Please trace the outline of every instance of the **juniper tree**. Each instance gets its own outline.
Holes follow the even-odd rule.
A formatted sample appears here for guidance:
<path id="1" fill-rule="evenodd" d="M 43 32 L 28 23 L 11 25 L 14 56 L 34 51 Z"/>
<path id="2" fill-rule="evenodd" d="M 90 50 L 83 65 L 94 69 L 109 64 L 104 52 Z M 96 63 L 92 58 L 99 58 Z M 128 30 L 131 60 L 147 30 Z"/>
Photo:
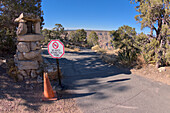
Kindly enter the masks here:
<path id="1" fill-rule="evenodd" d="M 0 51 L 8 51 L 14 49 L 15 51 L 15 46 L 14 48 L 15 43 L 13 39 L 16 37 L 16 33 L 17 24 L 13 21 L 22 13 L 32 13 L 39 16 L 41 19 L 42 20 L 41 25 L 43 25 L 43 16 L 42 18 L 43 12 L 41 10 L 41 0 L 0 0 L 0 42 L 1 48 L 0 46 Z M 6 45 L 9 43 L 11 43 L 11 45 Z M 13 42 L 8 42 L 11 41 Z"/>
<path id="2" fill-rule="evenodd" d="M 98 43 L 98 37 L 95 31 L 91 31 L 88 38 L 87 39 L 88 44 L 91 46 L 97 45 Z"/>
<path id="3" fill-rule="evenodd" d="M 43 12 L 41 10 L 41 0 L 0 0 L 0 28 L 5 28 L 3 27 L 10 28 L 15 27 L 17 26 L 15 22 L 14 24 L 14 20 L 22 13 L 32 13 L 39 16 L 43 22 L 43 18 L 42 16 Z"/>
<path id="4" fill-rule="evenodd" d="M 152 38 L 155 43 L 154 42 L 152 46 L 156 46 L 154 50 L 155 55 L 154 56 L 156 63 L 156 67 L 160 67 L 159 66 L 170 62 L 169 52 L 170 36 L 170 4 L 169 0 L 131 0 L 132 3 L 137 3 L 137 6 L 135 7 L 137 12 L 139 12 L 139 15 L 137 15 L 136 14 L 135 19 L 141 23 L 141 29 L 145 28 L 146 27 L 150 28 L 150 36 L 149 34 L 150 39 Z M 155 35 L 154 37 L 154 33 L 155 31 Z"/>
<path id="5" fill-rule="evenodd" d="M 86 41 L 87 33 L 84 29 L 79 29 L 77 30 L 76 31 L 76 36 L 78 40 L 78 42 L 86 42 L 87 40 Z"/>
<path id="6" fill-rule="evenodd" d="M 48 44 L 49 40 L 50 42 L 51 36 L 51 30 L 45 28 L 45 29 L 42 30 L 42 35 L 44 36 L 44 40 L 42 41 L 44 44 Z"/>
<path id="7" fill-rule="evenodd" d="M 127 64 L 131 63 L 132 61 L 136 59 L 137 55 L 138 52 L 139 54 L 139 49 L 136 47 L 135 42 L 136 33 L 135 28 L 133 28 L 129 26 L 123 25 L 125 26 L 119 27 L 119 29 L 118 30 L 110 32 L 110 34 L 111 32 L 113 37 L 112 44 L 113 44 L 115 48 L 119 48 L 120 49 L 119 54 L 119 58 L 125 62 Z"/>
<path id="8" fill-rule="evenodd" d="M 58 39 L 62 40 L 61 37 L 62 34 L 64 34 L 64 27 L 60 24 L 55 24 L 55 26 L 52 30 L 52 32 L 53 38 L 51 39 Z"/>
<path id="9" fill-rule="evenodd" d="M 72 30 L 69 36 L 69 40 L 75 43 L 76 42 L 78 42 L 78 38 L 77 34 L 73 31 Z"/>

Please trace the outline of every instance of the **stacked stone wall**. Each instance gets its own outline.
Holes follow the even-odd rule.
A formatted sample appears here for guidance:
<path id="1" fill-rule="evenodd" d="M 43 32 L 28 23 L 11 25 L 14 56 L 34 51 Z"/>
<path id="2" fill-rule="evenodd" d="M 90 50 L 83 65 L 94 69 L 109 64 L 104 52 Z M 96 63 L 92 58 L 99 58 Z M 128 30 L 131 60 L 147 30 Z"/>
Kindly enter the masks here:
<path id="1" fill-rule="evenodd" d="M 19 25 L 17 31 L 17 47 L 16 54 L 14 57 L 14 61 L 16 66 L 18 70 L 18 75 L 17 73 L 18 78 L 23 79 L 32 78 L 36 78 L 42 71 L 42 69 L 40 68 L 43 62 L 43 60 L 41 56 L 41 48 L 40 41 L 44 39 L 44 38 L 40 33 L 40 21 L 39 17 L 36 16 L 31 14 L 24 14 L 22 13 L 15 21 L 15 22 L 19 22 Z"/>

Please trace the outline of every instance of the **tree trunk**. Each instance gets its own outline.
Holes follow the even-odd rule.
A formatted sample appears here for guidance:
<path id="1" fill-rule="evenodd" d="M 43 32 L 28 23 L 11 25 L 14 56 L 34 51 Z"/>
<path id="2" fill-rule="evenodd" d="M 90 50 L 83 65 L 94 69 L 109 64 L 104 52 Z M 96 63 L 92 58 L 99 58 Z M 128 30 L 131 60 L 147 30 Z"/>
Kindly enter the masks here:
<path id="1" fill-rule="evenodd" d="M 158 21 L 158 29 L 156 31 L 156 38 L 159 42 L 159 46 L 157 48 L 156 56 L 157 54 L 156 63 L 156 68 L 157 68 L 161 67 L 159 66 L 162 65 L 161 58 L 162 60 L 162 47 L 163 43 L 161 33 L 162 25 L 162 21 L 160 18 Z"/>

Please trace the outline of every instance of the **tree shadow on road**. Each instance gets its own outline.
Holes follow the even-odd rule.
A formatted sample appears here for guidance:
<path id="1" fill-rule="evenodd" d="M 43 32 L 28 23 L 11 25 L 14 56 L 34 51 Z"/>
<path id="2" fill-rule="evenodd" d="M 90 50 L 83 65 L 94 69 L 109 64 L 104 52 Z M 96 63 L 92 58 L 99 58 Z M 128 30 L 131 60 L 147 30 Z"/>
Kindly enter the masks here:
<path id="1" fill-rule="evenodd" d="M 61 69 L 62 69 L 63 75 L 64 76 L 63 81 L 64 84 L 70 88 L 68 89 L 75 90 L 80 90 L 87 87 L 90 94 L 94 95 L 101 95 L 96 97 L 103 99 L 108 97 L 103 94 L 98 92 L 99 91 L 102 89 L 107 89 L 111 88 L 115 90 L 116 91 L 122 91 L 120 92 L 126 91 L 131 88 L 129 87 L 131 86 L 125 86 L 120 83 L 124 82 L 129 81 L 131 72 L 130 69 L 126 68 L 123 68 L 107 64 L 102 61 L 99 57 L 99 55 L 94 52 L 89 51 L 85 52 L 67 52 L 66 50 L 66 57 L 59 60 Z M 51 63 L 55 63 L 55 59 L 49 58 L 46 57 L 49 62 Z M 125 78 L 114 78 L 112 77 L 119 76 L 124 74 Z M 72 97 L 74 98 L 78 97 L 73 95 Z M 82 94 L 82 96 L 87 96 Z"/>

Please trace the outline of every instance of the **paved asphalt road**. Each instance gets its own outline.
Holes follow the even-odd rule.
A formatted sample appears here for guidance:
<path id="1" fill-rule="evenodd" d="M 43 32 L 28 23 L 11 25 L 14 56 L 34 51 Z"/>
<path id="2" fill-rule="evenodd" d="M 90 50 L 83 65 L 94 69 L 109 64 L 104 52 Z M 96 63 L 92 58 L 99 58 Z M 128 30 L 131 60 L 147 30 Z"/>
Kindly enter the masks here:
<path id="1" fill-rule="evenodd" d="M 63 82 L 67 87 L 68 85 L 73 94 L 71 98 L 75 98 L 78 104 L 84 113 L 170 113 L 170 86 L 164 84 L 159 82 L 152 81 L 142 77 L 135 75 L 131 74 L 130 70 L 118 68 L 114 66 L 111 66 L 103 62 L 99 59 L 99 55 L 89 50 L 84 50 L 81 52 L 66 52 L 65 56 L 60 60 L 60 64 L 64 77 Z M 50 58 L 46 50 L 44 50 L 44 56 L 51 62 L 55 63 L 54 59 Z"/>

